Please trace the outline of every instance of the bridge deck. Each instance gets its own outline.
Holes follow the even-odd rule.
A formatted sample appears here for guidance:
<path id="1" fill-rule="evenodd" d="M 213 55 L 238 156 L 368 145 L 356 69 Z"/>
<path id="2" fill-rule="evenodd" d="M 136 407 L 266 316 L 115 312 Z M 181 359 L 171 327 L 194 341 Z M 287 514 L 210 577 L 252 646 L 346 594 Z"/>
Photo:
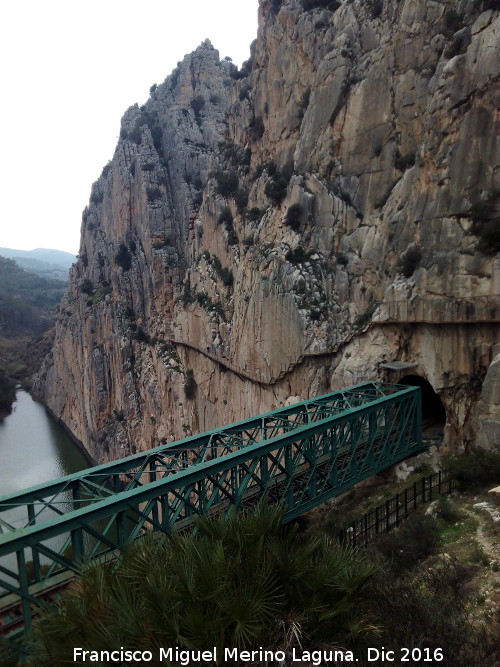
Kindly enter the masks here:
<path id="1" fill-rule="evenodd" d="M 65 571 L 79 571 L 82 563 L 115 554 L 147 529 L 169 533 L 174 527 L 189 526 L 197 515 L 226 511 L 230 508 L 250 507 L 266 494 L 272 502 L 284 502 L 287 507 L 286 520 L 292 519 L 372 474 L 422 449 L 420 388 L 370 382 L 303 402 L 84 471 L 23 491 L 0 498 L 0 608 L 18 598 L 25 628 L 29 632 L 33 611 L 44 602 L 38 596 L 40 589 L 48 587 Z"/>

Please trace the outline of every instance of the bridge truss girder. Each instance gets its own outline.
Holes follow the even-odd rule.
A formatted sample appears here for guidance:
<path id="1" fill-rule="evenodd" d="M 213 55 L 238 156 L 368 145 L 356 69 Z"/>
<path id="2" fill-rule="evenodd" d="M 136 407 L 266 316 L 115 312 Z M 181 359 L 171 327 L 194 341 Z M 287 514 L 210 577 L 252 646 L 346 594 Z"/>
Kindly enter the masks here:
<path id="1" fill-rule="evenodd" d="M 25 631 L 29 631 L 33 606 L 44 603 L 35 594 L 64 571 L 80 571 L 82 564 L 96 558 L 114 557 L 129 543 L 149 529 L 169 533 L 175 527 L 188 528 L 196 516 L 252 507 L 265 495 L 272 501 L 287 505 L 286 520 L 293 519 L 365 478 L 422 449 L 420 388 L 366 382 L 361 385 L 297 404 L 114 462 L 106 464 L 9 496 L 0 497 L 0 512 L 8 517 L 0 521 L 0 608 L 3 598 L 17 598 L 22 601 Z"/>

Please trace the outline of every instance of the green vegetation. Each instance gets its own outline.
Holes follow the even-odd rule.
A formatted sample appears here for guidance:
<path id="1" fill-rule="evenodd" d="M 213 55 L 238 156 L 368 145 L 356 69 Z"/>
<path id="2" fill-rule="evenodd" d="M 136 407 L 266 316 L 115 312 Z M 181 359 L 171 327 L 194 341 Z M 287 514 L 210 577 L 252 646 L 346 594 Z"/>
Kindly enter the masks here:
<path id="1" fill-rule="evenodd" d="M 457 480 L 460 486 L 461 490 L 475 492 L 479 490 L 486 485 L 495 484 L 498 480 L 498 472 L 500 469 L 500 452 L 481 449 L 474 449 L 467 455 L 462 455 L 450 457 L 446 460 L 446 466 Z"/>
<path id="2" fill-rule="evenodd" d="M 90 197 L 90 202 L 96 205 L 102 203 L 103 199 L 103 192 L 98 190 L 94 187 Z"/>
<path id="3" fill-rule="evenodd" d="M 217 193 L 225 197 L 230 197 L 231 195 L 235 195 L 238 190 L 238 176 L 236 172 L 232 170 L 226 171 L 219 171 L 215 174 L 215 178 L 217 182 Z"/>
<path id="4" fill-rule="evenodd" d="M 304 11 L 309 11 L 318 8 L 323 8 L 327 9 L 331 11 L 336 11 L 340 6 L 340 2 L 337 0 L 302 0 L 302 4 Z"/>
<path id="5" fill-rule="evenodd" d="M 5 414 L 9 414 L 11 412 L 12 404 L 15 400 L 16 384 L 14 380 L 10 377 L 4 369 L 0 367 L 0 421 Z"/>
<path id="6" fill-rule="evenodd" d="M 374 609 L 383 622 L 384 630 L 378 642 L 387 648 L 398 651 L 401 646 L 416 646 L 428 648 L 432 656 L 435 650 L 441 649 L 443 656 L 453 656 L 453 667 L 484 667 L 498 650 L 494 637 L 490 636 L 486 627 L 480 624 L 473 623 L 468 608 L 469 583 L 474 574 L 474 568 L 451 559 L 435 558 L 430 562 L 425 562 L 412 568 L 404 575 L 394 576 L 391 560 L 382 559 L 379 563 L 379 568 L 370 591 Z M 427 519 L 427 523 L 431 523 L 433 519 Z"/>
<path id="7" fill-rule="evenodd" d="M 261 209 L 257 207 L 252 207 L 251 209 L 247 210 L 246 215 L 247 219 L 252 222 L 259 222 L 265 213 L 267 209 Z"/>
<path id="8" fill-rule="evenodd" d="M 68 649 L 67 637 L 88 650 L 115 650 L 123 646 L 139 650 L 155 650 L 160 646 L 202 650 L 212 646 L 253 650 L 263 646 L 284 650 L 288 658 L 293 648 L 316 649 L 331 646 L 352 649 L 360 667 L 382 667 L 386 661 L 366 661 L 367 646 L 383 647 L 401 656 L 401 647 L 415 647 L 421 654 L 415 664 L 447 664 L 447 656 L 453 656 L 453 667 L 484 667 L 500 660 L 498 640 L 498 613 L 491 604 L 498 592 L 497 564 L 492 562 L 475 531 L 479 521 L 471 517 L 469 508 L 478 498 L 454 495 L 434 501 L 433 516 L 418 510 L 398 528 L 379 536 L 363 553 L 342 546 L 324 534 L 325 526 L 304 529 L 304 522 L 282 524 L 285 508 L 261 502 L 256 511 L 197 520 L 197 534 L 145 535 L 134 541 L 118 564 L 102 563 L 87 568 L 82 577 L 71 583 L 57 606 L 46 612 L 35 623 L 34 638 L 28 650 L 28 667 L 64 664 Z M 498 459 L 487 458 L 482 465 L 498 471 Z M 351 491 L 353 508 L 360 499 Z"/>
<path id="9" fill-rule="evenodd" d="M 410 246 L 401 257 L 400 264 L 403 275 L 407 278 L 411 277 L 416 269 L 420 263 L 422 259 L 422 252 L 418 246 Z"/>
<path id="10" fill-rule="evenodd" d="M 299 245 L 296 249 L 291 249 L 286 253 L 285 258 L 287 261 L 293 264 L 298 264 L 306 262 L 310 258 L 311 253 L 307 251 Z"/>
<path id="11" fill-rule="evenodd" d="M 22 269 L 12 260 L 0 257 L 0 321 L 4 324 L 1 335 L 8 338 L 15 337 L 24 333 L 39 333 L 49 327 L 49 323 L 44 321 L 44 317 L 58 305 L 66 290 L 66 284 L 58 280 L 44 278 L 28 273 Z"/>
<path id="12" fill-rule="evenodd" d="M 225 163 L 229 163 L 235 167 L 239 166 L 246 167 L 250 166 L 251 154 L 251 148 L 242 148 L 230 142 L 226 141 L 219 144 L 221 155 Z"/>
<path id="13" fill-rule="evenodd" d="M 459 30 L 463 23 L 463 17 L 453 8 L 449 8 L 446 12 L 444 16 L 444 24 L 447 32 L 452 34 Z"/>
<path id="14" fill-rule="evenodd" d="M 15 394 L 15 385 L 37 369 L 32 365 L 40 361 L 33 352 L 33 339 L 40 336 L 53 325 L 55 314 L 55 310 L 66 290 L 66 284 L 58 280 L 49 279 L 28 273 L 19 267 L 13 260 L 0 257 L 0 357 L 1 361 L 0 372 L 0 413 L 8 413 Z M 44 350 L 44 354 L 49 350 Z"/>
<path id="15" fill-rule="evenodd" d="M 195 380 L 193 370 L 189 368 L 186 373 L 186 378 L 184 386 L 184 391 L 185 397 L 189 400 L 193 399 L 195 395 L 197 387 L 197 384 Z"/>
<path id="16" fill-rule="evenodd" d="M 227 230 L 227 226 L 228 226 L 232 227 L 233 223 L 233 217 L 229 207 L 225 206 L 222 210 L 218 218 L 218 222 L 219 224 L 223 224 L 226 228 Z"/>
<path id="17" fill-rule="evenodd" d="M 228 241 L 229 245 L 233 245 L 238 242 L 238 238 L 235 231 L 233 221 L 234 223 L 234 219 L 230 209 L 226 205 L 222 210 L 219 216 L 218 221 L 219 224 L 223 224 L 225 229 L 228 233 Z"/>
<path id="18" fill-rule="evenodd" d="M 298 232 L 300 228 L 303 211 L 303 207 L 298 203 L 297 203 L 290 206 L 286 214 L 285 219 L 285 225 L 289 227 L 294 231 Z"/>
<path id="19" fill-rule="evenodd" d="M 373 539 L 367 549 L 368 558 L 377 567 L 366 591 L 374 622 L 380 626 L 380 634 L 373 646 L 382 646 L 397 653 L 401 646 L 427 647 L 432 657 L 434 650 L 442 649 L 444 661 L 418 660 L 418 664 L 446 664 L 446 656 L 453 656 L 453 667 L 482 667 L 500 660 L 498 604 L 497 562 L 490 560 L 489 549 L 494 549 L 499 531 L 492 526 L 491 536 L 487 539 L 489 516 L 472 516 L 478 493 L 491 487 L 487 481 L 470 493 L 455 493 L 440 497 L 402 522 L 400 526 Z M 318 517 L 321 523 L 307 527 L 313 533 L 324 530 L 337 534 L 338 529 L 347 525 L 381 500 L 372 490 L 353 489 L 346 493 L 343 501 L 335 503 L 333 512 Z M 483 468 L 499 469 L 498 457 L 490 459 L 491 452 L 482 452 L 466 458 L 461 468 L 469 470 L 473 457 L 479 456 Z M 408 482 L 391 481 L 378 488 L 384 497 L 391 496 Z M 383 667 L 384 661 L 367 661 L 360 657 L 359 667 Z M 366 655 L 361 645 L 357 650 L 361 656 Z"/>
<path id="20" fill-rule="evenodd" d="M 343 266 L 347 266 L 349 260 L 346 254 L 339 251 L 336 255 L 336 261 L 338 265 Z"/>
<path id="21" fill-rule="evenodd" d="M 440 531 L 436 521 L 430 520 L 420 511 L 412 515 L 411 521 L 404 522 L 400 528 L 379 536 L 375 544 L 377 550 L 390 564 L 392 572 L 397 575 L 410 569 L 436 552 L 440 543 Z"/>
<path id="22" fill-rule="evenodd" d="M 106 179 L 110 173 L 112 168 L 111 162 L 108 162 L 103 168 L 101 173 L 101 177 L 102 179 Z"/>
<path id="23" fill-rule="evenodd" d="M 190 283 L 186 282 L 183 287 L 182 295 L 181 295 L 180 299 L 184 307 L 185 307 L 195 302 L 196 298 L 195 293 L 192 289 Z"/>
<path id="24" fill-rule="evenodd" d="M 282 4 L 283 0 L 271 0 L 270 7 L 271 11 L 273 14 L 277 14 Z"/>
<path id="25" fill-rule="evenodd" d="M 357 329 L 362 329 L 370 322 L 375 311 L 378 305 L 375 304 L 370 304 L 363 313 L 359 314 L 356 318 L 354 324 Z"/>
<path id="26" fill-rule="evenodd" d="M 372 20 L 378 18 L 382 14 L 383 8 L 383 0 L 368 0 L 368 6 Z"/>
<path id="27" fill-rule="evenodd" d="M 158 153 L 161 153 L 162 149 L 162 131 L 158 121 L 158 117 L 156 112 L 150 112 L 146 111 L 144 105 L 140 110 L 140 114 L 131 132 L 125 137 L 137 144 L 141 144 L 142 140 L 142 127 L 147 126 L 151 133 L 153 144 Z"/>
<path id="28" fill-rule="evenodd" d="M 288 165 L 280 172 L 273 161 L 266 165 L 266 169 L 270 177 L 265 186 L 265 195 L 272 201 L 274 205 L 280 205 L 286 195 L 288 186 L 292 173 L 292 168 Z"/>
<path id="29" fill-rule="evenodd" d="M 94 291 L 94 287 L 91 279 L 87 278 L 85 278 L 80 282 L 79 287 L 80 291 L 84 294 L 91 295 Z"/>
<path id="30" fill-rule="evenodd" d="M 134 333 L 134 338 L 140 343 L 144 343 L 148 344 L 151 343 L 151 338 L 149 334 L 140 326 L 137 326 Z"/>
<path id="31" fill-rule="evenodd" d="M 239 189 L 236 193 L 234 199 L 239 213 L 242 213 L 246 208 L 248 204 L 248 200 L 249 196 L 248 191 L 243 189 Z"/>
<path id="32" fill-rule="evenodd" d="M 249 137 L 251 142 L 254 142 L 260 139 L 264 135 L 265 129 L 264 123 L 262 117 L 258 116 L 253 118 L 252 119 L 249 125 Z"/>
<path id="33" fill-rule="evenodd" d="M 199 94 L 197 97 L 190 101 L 190 105 L 194 112 L 197 123 L 200 124 L 201 122 L 201 113 L 205 106 L 205 102 L 204 98 Z"/>
<path id="34" fill-rule="evenodd" d="M 373 609 L 383 626 L 382 634 L 378 641 L 387 648 L 396 649 L 402 646 L 426 646 L 432 652 L 440 648 L 445 656 L 454 655 L 453 667 L 482 667 L 487 664 L 493 664 L 499 657 L 495 621 L 484 624 L 473 619 L 477 614 L 471 606 L 471 591 L 480 585 L 477 576 L 480 568 L 488 567 L 489 560 L 483 549 L 471 536 L 474 530 L 453 500 L 439 499 L 435 518 L 418 512 L 398 529 L 379 537 L 370 549 L 371 558 L 378 566 L 367 596 L 372 600 Z M 481 605 L 481 596 L 477 596 L 476 604 Z M 439 554 L 444 548 L 447 552 L 444 556 Z"/>
<path id="35" fill-rule="evenodd" d="M 320 647 L 324 644 L 346 646 L 373 635 L 373 628 L 366 610 L 365 591 L 375 569 L 360 554 L 340 546 L 327 537 L 298 536 L 298 524 L 282 525 L 284 508 L 263 503 L 253 513 L 198 520 L 198 535 L 186 534 L 160 539 L 148 535 L 136 541 L 116 568 L 110 563 L 91 567 L 67 589 L 57 607 L 44 615 L 37 623 L 27 665 L 45 667 L 67 663 L 68 635 L 73 645 L 98 650 L 104 646 L 110 650 L 125 646 L 140 650 L 172 646 L 204 650 L 210 646 L 256 649 L 260 646 L 290 650 L 294 646 Z"/>
<path id="36" fill-rule="evenodd" d="M 234 280 L 234 276 L 232 270 L 226 267 L 223 267 L 218 257 L 214 255 L 212 258 L 213 265 L 215 270 L 217 274 L 221 279 L 224 285 L 228 287 L 232 287 Z"/>
<path id="37" fill-rule="evenodd" d="M 159 199 L 161 199 L 162 195 L 161 190 L 156 186 L 148 186 L 147 189 L 147 198 L 149 203 L 153 203 Z"/>
<path id="38" fill-rule="evenodd" d="M 395 166 L 397 170 L 404 171 L 412 167 L 415 163 L 416 155 L 415 151 L 412 151 L 404 155 L 403 156 L 400 152 L 398 148 L 395 153 Z"/>
<path id="39" fill-rule="evenodd" d="M 477 246 L 478 250 L 485 253 L 494 254 L 500 250 L 500 218 L 496 209 L 498 200 L 500 196 L 500 192 L 489 192 L 485 199 L 475 202 L 470 209 L 470 216 L 473 222 L 472 231 L 480 239 Z"/>
<path id="40" fill-rule="evenodd" d="M 130 252 L 125 243 L 121 242 L 118 251 L 115 256 L 115 261 L 117 265 L 121 267 L 123 271 L 127 271 L 131 268 L 132 262 L 132 256 Z"/>
<path id="41" fill-rule="evenodd" d="M 208 312 L 214 312 L 221 317 L 222 321 L 226 321 L 226 318 L 223 306 L 221 301 L 213 301 L 209 295 L 205 291 L 199 292 L 194 291 L 194 299 L 202 308 Z"/>

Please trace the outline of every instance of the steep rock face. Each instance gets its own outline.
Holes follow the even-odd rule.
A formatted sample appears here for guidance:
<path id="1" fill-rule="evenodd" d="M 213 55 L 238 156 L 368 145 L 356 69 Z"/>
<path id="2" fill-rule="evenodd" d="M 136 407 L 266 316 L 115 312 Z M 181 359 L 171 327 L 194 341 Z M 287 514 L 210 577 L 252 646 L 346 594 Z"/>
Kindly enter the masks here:
<path id="1" fill-rule="evenodd" d="M 417 364 L 413 372 L 427 378 L 444 402 L 455 445 L 471 443 L 475 435 L 472 415 L 498 334 L 499 259 L 495 228 L 499 208 L 498 91 L 500 17 L 486 2 L 451 3 L 344 0 L 334 12 L 331 2 L 305 12 L 300 0 L 261 0 L 258 37 L 249 60 L 239 72 L 206 41 L 154 90 L 144 108 L 132 107 L 125 114 L 115 156 L 93 187 L 83 218 L 81 250 L 58 318 L 56 343 L 35 383 L 35 392 L 99 460 L 108 459 L 279 406 L 291 395 L 304 398 L 352 383 L 377 378 L 397 380 L 400 376 L 380 370 L 381 361 L 400 360 Z"/>
<path id="2" fill-rule="evenodd" d="M 475 425 L 477 430 L 477 438 L 483 447 L 489 449 L 500 449 L 500 354 L 497 354 L 489 368 L 484 381 L 480 397 L 477 405 L 475 417 L 476 421 Z"/>

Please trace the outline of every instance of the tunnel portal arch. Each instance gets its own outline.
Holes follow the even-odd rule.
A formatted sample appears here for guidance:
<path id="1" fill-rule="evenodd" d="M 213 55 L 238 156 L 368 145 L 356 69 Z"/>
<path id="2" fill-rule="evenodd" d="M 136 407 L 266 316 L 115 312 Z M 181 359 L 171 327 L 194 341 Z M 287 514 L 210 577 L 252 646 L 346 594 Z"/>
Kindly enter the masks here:
<path id="1" fill-rule="evenodd" d="M 422 390 L 422 424 L 424 433 L 432 432 L 435 435 L 442 435 L 446 422 L 446 410 L 441 400 L 429 381 L 422 377 L 417 375 L 406 375 L 399 380 L 398 384 L 409 386 L 419 386 Z"/>

